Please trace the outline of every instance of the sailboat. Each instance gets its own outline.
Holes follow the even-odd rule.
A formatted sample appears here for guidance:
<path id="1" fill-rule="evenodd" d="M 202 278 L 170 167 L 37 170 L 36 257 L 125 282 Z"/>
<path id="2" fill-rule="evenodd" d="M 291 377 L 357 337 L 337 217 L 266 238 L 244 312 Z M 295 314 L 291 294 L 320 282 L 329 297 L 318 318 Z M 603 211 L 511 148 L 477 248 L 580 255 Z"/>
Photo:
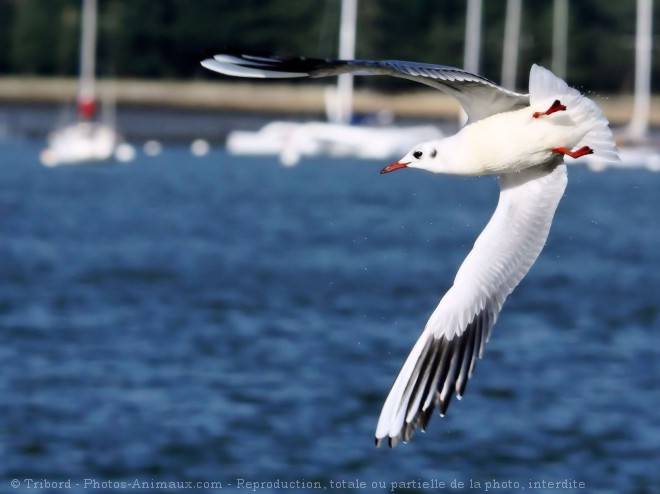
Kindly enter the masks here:
<path id="1" fill-rule="evenodd" d="M 657 142 L 653 143 L 649 136 L 649 125 L 651 98 L 651 77 L 653 33 L 652 28 L 653 0 L 637 0 L 637 13 L 635 43 L 635 80 L 633 110 L 631 122 L 616 135 L 621 159 L 620 163 L 616 164 L 608 163 L 607 166 L 614 166 L 628 168 L 646 168 L 652 171 L 660 171 L 660 149 Z M 584 160 L 591 170 L 602 171 L 607 165 L 588 155 Z"/>
<path id="2" fill-rule="evenodd" d="M 353 74 L 343 74 L 338 77 L 337 87 L 325 91 L 327 121 L 297 123 L 286 121 L 277 121 L 269 123 L 257 132 L 243 131 L 233 131 L 228 134 L 226 148 L 232 154 L 248 154 L 279 155 L 281 163 L 286 166 L 294 166 L 302 157 L 323 155 L 339 157 L 351 157 L 363 159 L 384 159 L 403 154 L 420 141 L 442 138 L 443 135 L 437 127 L 429 125 L 403 126 L 393 126 L 391 115 L 386 112 L 376 115 L 375 122 L 368 125 L 353 123 Z M 339 59 L 354 59 L 357 22 L 357 0 L 342 0 L 340 22 Z"/>
<path id="3" fill-rule="evenodd" d="M 40 158 L 43 166 L 54 166 L 79 164 L 104 161 L 113 157 L 120 143 L 120 138 L 111 122 L 102 123 L 95 120 L 97 107 L 96 98 L 95 75 L 96 25 L 97 11 L 97 0 L 83 0 L 82 9 L 82 33 L 81 37 L 79 85 L 77 99 L 77 109 L 78 117 L 76 122 L 57 129 L 48 136 L 48 147 L 42 151 Z"/>

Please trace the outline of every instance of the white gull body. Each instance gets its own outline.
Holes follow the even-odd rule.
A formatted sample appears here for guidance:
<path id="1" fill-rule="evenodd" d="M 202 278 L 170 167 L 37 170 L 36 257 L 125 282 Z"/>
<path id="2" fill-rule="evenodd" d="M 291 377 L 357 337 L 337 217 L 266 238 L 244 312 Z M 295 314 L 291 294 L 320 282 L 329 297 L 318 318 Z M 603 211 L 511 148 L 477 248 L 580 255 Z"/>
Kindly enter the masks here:
<path id="1" fill-rule="evenodd" d="M 481 356 L 505 300 L 526 274 L 539 255 L 546 241 L 555 211 L 568 183 L 564 155 L 576 158 L 590 153 L 602 161 L 617 162 L 619 158 L 610 127 L 597 105 L 544 68 L 534 65 L 530 71 L 529 94 L 521 94 L 507 90 L 482 77 L 453 67 L 398 61 L 343 60 L 262 57 L 224 54 L 201 62 L 205 67 L 227 75 L 263 78 L 320 77 L 349 72 L 361 75 L 389 75 L 418 81 L 449 93 L 459 101 L 468 115 L 468 124 L 453 136 L 416 145 L 400 160 L 385 167 L 381 173 L 407 168 L 418 168 L 437 173 L 464 175 L 499 175 L 500 195 L 496 210 L 459 269 L 453 284 L 436 307 L 398 374 L 382 409 L 376 429 L 376 445 L 386 440 L 393 448 L 400 440 L 408 441 L 417 427 L 425 428 L 435 408 L 444 416 L 452 396 L 462 397 L 477 360 Z"/>

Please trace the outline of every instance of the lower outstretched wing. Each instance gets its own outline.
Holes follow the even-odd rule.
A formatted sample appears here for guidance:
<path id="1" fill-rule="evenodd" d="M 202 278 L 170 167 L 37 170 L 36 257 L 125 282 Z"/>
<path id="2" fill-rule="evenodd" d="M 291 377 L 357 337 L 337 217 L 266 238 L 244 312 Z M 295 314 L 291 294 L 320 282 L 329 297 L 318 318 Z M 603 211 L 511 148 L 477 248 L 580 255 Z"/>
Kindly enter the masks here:
<path id="1" fill-rule="evenodd" d="M 408 356 L 393 385 L 382 409 L 375 434 L 377 446 L 387 439 L 392 448 L 399 440 L 408 441 L 417 427 L 425 428 L 436 405 L 443 416 L 453 395 L 461 399 L 477 358 L 481 356 L 504 301 L 526 274 L 539 255 L 546 241 L 556 208 L 564 192 L 567 181 L 566 168 L 561 157 L 556 157 L 546 165 L 508 174 L 500 175 L 500 197 L 496 210 L 461 266 L 451 287 L 431 316 L 422 334 Z"/>

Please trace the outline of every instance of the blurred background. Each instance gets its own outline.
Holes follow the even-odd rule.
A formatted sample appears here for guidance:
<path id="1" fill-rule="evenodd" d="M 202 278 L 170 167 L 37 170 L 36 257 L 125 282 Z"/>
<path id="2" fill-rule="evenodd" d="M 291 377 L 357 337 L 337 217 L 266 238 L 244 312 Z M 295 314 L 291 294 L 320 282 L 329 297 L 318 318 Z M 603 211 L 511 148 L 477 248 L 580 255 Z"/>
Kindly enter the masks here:
<path id="1" fill-rule="evenodd" d="M 340 14 L 340 0 L 289 2 L 282 0 L 255 0 L 236 3 L 228 0 L 197 0 L 193 5 L 184 0 L 166 0 L 154 3 L 148 0 L 100 0 L 98 7 L 98 74 L 102 77 L 191 80 L 210 77 L 195 61 L 227 48 L 295 55 L 327 57 L 336 55 Z M 463 0 L 445 1 L 420 0 L 410 4 L 396 0 L 377 2 L 362 0 L 358 6 L 357 57 L 371 59 L 388 58 L 463 66 L 467 7 L 469 2 Z M 570 8 L 566 26 L 570 45 L 568 56 L 568 76 L 573 84 L 609 93 L 632 93 L 634 82 L 634 60 L 636 16 L 636 1 L 610 2 L 584 0 L 565 2 Z M 2 0 L 1 5 L 2 43 L 5 48 L 0 55 L 0 69 L 3 75 L 75 76 L 78 71 L 81 2 L 77 0 Z M 516 83 L 526 89 L 528 67 L 533 63 L 551 66 L 554 10 L 558 2 L 546 0 L 539 2 L 525 2 L 520 14 L 519 73 Z M 506 17 L 507 0 L 484 2 L 481 8 L 481 74 L 499 81 Z M 656 90 L 659 70 L 656 63 L 653 71 Z M 386 87 L 396 81 L 384 79 L 380 82 Z M 374 79 L 362 79 L 365 84 L 375 83 Z"/>
<path id="2" fill-rule="evenodd" d="M 0 0 L 0 340 L 0 492 L 82 492 L 96 481 L 108 492 L 121 492 L 138 481 L 146 492 L 180 492 L 178 487 L 158 488 L 156 482 L 193 482 L 201 492 L 214 491 L 208 481 L 233 491 L 241 479 L 266 482 L 264 492 L 319 488 L 341 492 L 335 481 L 366 482 L 365 489 L 383 492 L 429 492 L 422 481 L 459 492 L 458 481 L 475 493 L 510 482 L 503 492 L 552 491 L 542 482 L 584 482 L 587 493 L 653 493 L 660 484 L 659 300 L 660 122 L 658 56 L 653 29 L 660 13 L 651 0 L 608 2 L 595 0 L 295 1 L 158 0 Z M 525 93 L 531 63 L 543 64 L 594 99 L 610 119 L 624 159 L 616 167 L 586 159 L 569 163 L 569 183 L 543 254 L 507 303 L 463 400 L 452 404 L 446 418 L 432 418 L 428 432 L 393 450 L 373 448 L 373 434 L 380 409 L 398 369 L 497 204 L 497 179 L 432 176 L 411 169 L 380 177 L 378 171 L 419 141 L 451 134 L 460 127 L 460 106 L 440 92 L 394 78 L 246 81 L 209 73 L 198 62 L 226 50 L 320 57 L 411 60 L 466 68 Z M 60 489 L 47 482 L 69 482 Z"/>

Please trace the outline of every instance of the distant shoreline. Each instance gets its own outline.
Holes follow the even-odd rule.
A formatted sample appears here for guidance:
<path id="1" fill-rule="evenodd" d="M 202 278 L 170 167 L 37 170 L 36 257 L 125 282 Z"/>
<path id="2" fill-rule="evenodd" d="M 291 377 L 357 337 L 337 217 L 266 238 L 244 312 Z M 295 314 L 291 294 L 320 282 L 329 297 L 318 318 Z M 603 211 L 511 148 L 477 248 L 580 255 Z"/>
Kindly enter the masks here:
<path id="1" fill-rule="evenodd" d="M 182 108 L 192 110 L 238 111 L 281 114 L 318 114 L 324 112 L 326 84 L 253 83 L 217 81 L 193 81 L 189 82 L 165 81 L 127 80 L 107 81 L 101 80 L 98 85 L 100 100 L 115 100 L 118 105 Z M 388 94 L 366 89 L 355 90 L 354 107 L 357 113 L 375 113 L 381 110 L 391 111 L 397 118 L 430 119 L 440 120 L 457 118 L 459 107 L 453 98 L 433 90 L 421 88 L 409 91 Z M 0 103 L 69 103 L 75 100 L 78 80 L 71 78 L 0 77 Z M 632 95 L 613 95 L 592 96 L 614 126 L 626 125 L 630 120 L 632 111 Z M 654 96 L 651 103 L 650 120 L 652 126 L 660 126 L 660 96 Z"/>

